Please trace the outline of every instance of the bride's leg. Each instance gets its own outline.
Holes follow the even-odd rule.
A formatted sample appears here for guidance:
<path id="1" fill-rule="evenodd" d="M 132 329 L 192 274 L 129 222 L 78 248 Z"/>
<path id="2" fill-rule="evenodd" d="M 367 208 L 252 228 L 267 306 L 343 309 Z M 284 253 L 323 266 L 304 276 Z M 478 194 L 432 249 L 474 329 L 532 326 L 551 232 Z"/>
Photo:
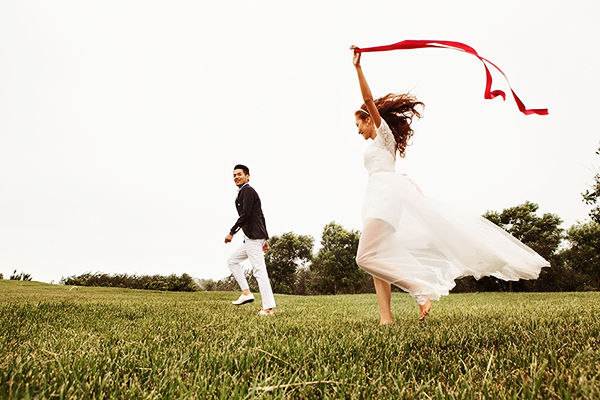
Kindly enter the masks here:
<path id="1" fill-rule="evenodd" d="M 359 243 L 356 260 L 358 265 L 365 271 L 373 276 L 374 284 L 377 296 L 380 315 L 380 325 L 384 325 L 392 323 L 393 319 L 391 311 L 391 287 L 390 283 L 376 277 L 373 272 L 377 267 L 376 251 L 383 239 L 388 235 L 393 234 L 394 228 L 383 220 L 374 219 L 367 222 L 364 227 Z"/>
<path id="2" fill-rule="evenodd" d="M 393 321 L 391 310 L 391 284 L 378 278 L 373 275 L 374 284 L 377 296 L 380 315 L 380 325 L 384 325 L 391 324 Z"/>
<path id="3" fill-rule="evenodd" d="M 417 289 L 414 284 L 410 279 L 401 279 L 397 274 L 397 269 L 390 265 L 386 265 L 386 260 L 382 260 L 381 255 L 377 255 L 377 251 L 382 242 L 394 233 L 395 229 L 385 221 L 377 219 L 373 219 L 366 222 L 360 239 L 357 254 L 356 261 L 359 266 L 368 273 L 373 276 L 375 288 L 377 295 L 381 321 L 380 322 L 381 326 L 392 322 L 391 306 L 390 302 L 391 296 L 391 288 L 390 281 L 399 286 L 410 293 L 414 293 Z M 429 312 L 431 307 L 431 301 L 425 296 L 417 296 L 417 301 L 420 308 L 420 320 L 424 319 Z M 378 277 L 379 276 L 385 277 L 385 280 Z"/>

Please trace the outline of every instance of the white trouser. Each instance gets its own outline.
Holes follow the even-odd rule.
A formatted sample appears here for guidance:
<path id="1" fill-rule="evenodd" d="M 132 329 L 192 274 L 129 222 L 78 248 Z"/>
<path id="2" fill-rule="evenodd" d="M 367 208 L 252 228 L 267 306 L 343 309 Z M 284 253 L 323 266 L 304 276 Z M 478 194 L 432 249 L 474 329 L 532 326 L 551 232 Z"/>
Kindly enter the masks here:
<path id="1" fill-rule="evenodd" d="M 244 274 L 243 267 L 239 264 L 249 258 L 252 268 L 254 277 L 256 278 L 261 296 L 263 309 L 268 309 L 276 307 L 275 301 L 269 279 L 264 258 L 264 253 L 262 248 L 266 240 L 262 239 L 249 239 L 244 234 L 242 245 L 228 258 L 228 265 L 234 277 L 238 283 L 242 291 L 250 288 Z"/>

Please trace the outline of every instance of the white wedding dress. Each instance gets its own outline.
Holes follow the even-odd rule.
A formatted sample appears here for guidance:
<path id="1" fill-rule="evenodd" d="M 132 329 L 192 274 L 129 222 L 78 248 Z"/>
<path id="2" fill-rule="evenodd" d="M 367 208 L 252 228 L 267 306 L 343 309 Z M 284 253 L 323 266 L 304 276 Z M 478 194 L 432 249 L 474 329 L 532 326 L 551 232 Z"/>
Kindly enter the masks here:
<path id="1" fill-rule="evenodd" d="M 377 136 L 365 151 L 364 162 L 369 174 L 363 209 L 363 227 L 356 259 L 359 266 L 370 274 L 406 290 L 422 305 L 427 299 L 436 300 L 445 295 L 455 286 L 455 279 L 465 276 L 472 276 L 478 279 L 484 276 L 493 276 L 504 280 L 537 279 L 542 267 L 550 266 L 548 262 L 531 249 L 491 222 L 477 215 L 468 215 L 438 204 L 424 196 L 416 185 L 405 175 L 394 171 L 396 144 L 390 129 L 382 117 L 380 127 L 376 128 Z"/>

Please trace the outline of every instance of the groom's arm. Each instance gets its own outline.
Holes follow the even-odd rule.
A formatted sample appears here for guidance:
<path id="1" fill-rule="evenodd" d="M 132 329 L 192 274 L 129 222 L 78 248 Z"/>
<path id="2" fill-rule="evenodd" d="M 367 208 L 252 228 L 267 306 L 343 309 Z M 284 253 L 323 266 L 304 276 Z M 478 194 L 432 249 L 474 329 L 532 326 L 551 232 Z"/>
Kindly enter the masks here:
<path id="1" fill-rule="evenodd" d="M 251 217 L 251 213 L 255 203 L 256 197 L 256 193 L 248 188 L 247 188 L 240 193 L 241 209 L 238 219 L 230 231 L 230 235 L 234 236 L 233 235 L 239 231 L 244 224 L 246 224 Z"/>

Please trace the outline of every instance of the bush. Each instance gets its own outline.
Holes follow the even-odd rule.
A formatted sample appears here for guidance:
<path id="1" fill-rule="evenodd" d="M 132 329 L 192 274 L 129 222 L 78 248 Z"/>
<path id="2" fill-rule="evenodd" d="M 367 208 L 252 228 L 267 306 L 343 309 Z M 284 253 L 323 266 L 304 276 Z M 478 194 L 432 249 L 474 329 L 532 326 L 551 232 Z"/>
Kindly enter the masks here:
<path id="1" fill-rule="evenodd" d="M 86 273 L 76 276 L 63 277 L 59 282 L 64 285 L 87 286 L 114 287 L 137 289 L 168 291 L 184 291 L 189 292 L 198 290 L 198 287 L 190 275 L 184 273 L 180 276 L 173 274 L 168 276 L 156 275 L 140 275 L 142 276 L 123 274 L 118 274 L 112 275 L 98 272 L 96 273 Z"/>
<path id="2" fill-rule="evenodd" d="M 15 269 L 9 279 L 12 280 L 30 281 L 32 280 L 31 275 L 26 273 L 22 272 L 19 274 L 16 269 Z"/>

